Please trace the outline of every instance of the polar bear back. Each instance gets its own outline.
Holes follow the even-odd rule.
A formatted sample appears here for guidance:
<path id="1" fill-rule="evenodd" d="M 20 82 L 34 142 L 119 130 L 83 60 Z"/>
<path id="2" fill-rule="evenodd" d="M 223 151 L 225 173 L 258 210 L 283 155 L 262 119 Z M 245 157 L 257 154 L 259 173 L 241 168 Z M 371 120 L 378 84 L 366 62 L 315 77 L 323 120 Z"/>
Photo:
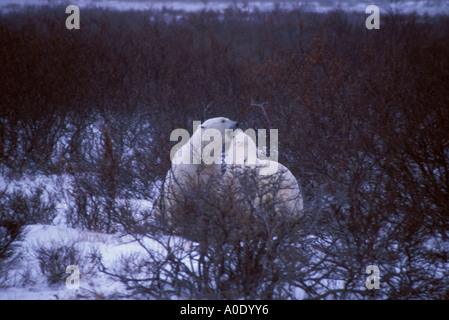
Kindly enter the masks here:
<path id="1" fill-rule="evenodd" d="M 303 209 L 303 200 L 297 180 L 289 169 L 280 163 L 267 159 L 261 159 L 257 157 L 258 152 L 257 147 L 253 139 L 249 136 L 243 137 L 246 133 L 241 133 L 233 138 L 235 139 L 233 146 L 230 149 L 231 154 L 227 163 L 227 168 L 223 179 L 223 183 L 229 185 L 233 193 L 242 201 L 250 199 L 252 209 L 256 209 L 274 207 L 276 214 L 287 215 L 300 216 Z M 256 154 L 256 158 L 254 162 L 247 156 L 252 153 Z M 242 164 L 235 160 L 243 154 L 244 161 Z"/>

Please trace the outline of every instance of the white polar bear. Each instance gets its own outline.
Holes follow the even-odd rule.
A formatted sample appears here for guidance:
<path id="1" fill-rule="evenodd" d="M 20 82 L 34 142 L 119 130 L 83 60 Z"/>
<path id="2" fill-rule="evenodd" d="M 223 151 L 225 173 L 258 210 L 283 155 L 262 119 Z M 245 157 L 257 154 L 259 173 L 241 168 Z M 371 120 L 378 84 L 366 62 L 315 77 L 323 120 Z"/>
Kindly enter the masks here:
<path id="1" fill-rule="evenodd" d="M 237 128 L 238 122 L 229 119 L 224 117 L 218 117 L 207 120 L 195 131 L 187 143 L 182 146 L 172 157 L 172 162 L 171 173 L 175 179 L 181 179 L 180 183 L 199 183 L 208 177 L 199 175 L 199 171 L 204 171 L 212 174 L 217 171 L 221 170 L 222 153 L 222 149 L 226 141 L 232 141 L 233 130 Z M 183 180 L 184 178 L 191 181 Z M 211 136 L 213 138 L 211 143 Z"/>
<path id="2" fill-rule="evenodd" d="M 156 205 L 156 215 L 163 215 L 169 223 L 176 212 L 185 211 L 189 201 L 202 196 L 201 191 L 207 189 L 212 192 L 212 188 L 218 187 L 222 174 L 222 149 L 226 141 L 231 141 L 233 130 L 238 127 L 238 122 L 222 117 L 208 119 L 198 128 L 195 131 L 188 141 L 176 152 L 172 156 L 172 165 L 166 176 L 161 197 Z"/>
<path id="3" fill-rule="evenodd" d="M 299 217 L 302 213 L 303 207 L 303 200 L 297 180 L 288 168 L 277 162 L 265 159 L 260 159 L 256 144 L 252 138 L 242 132 L 235 135 L 232 146 L 228 149 L 227 166 L 223 179 L 225 185 L 229 185 L 235 200 L 247 210 L 265 210 L 274 209 L 277 215 L 288 216 L 295 216 Z M 239 162 L 238 158 L 243 159 L 243 163 Z"/>

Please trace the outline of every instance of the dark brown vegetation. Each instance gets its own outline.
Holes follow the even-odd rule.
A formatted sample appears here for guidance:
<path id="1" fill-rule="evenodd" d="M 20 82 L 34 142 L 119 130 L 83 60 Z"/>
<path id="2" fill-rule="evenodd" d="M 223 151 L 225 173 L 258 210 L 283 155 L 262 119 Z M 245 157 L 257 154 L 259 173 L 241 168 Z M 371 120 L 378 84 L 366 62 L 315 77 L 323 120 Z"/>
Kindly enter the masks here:
<path id="1" fill-rule="evenodd" d="M 169 168 L 170 134 L 174 128 L 191 128 L 191 121 L 223 116 L 238 120 L 244 128 L 279 128 L 279 161 L 290 169 L 299 181 L 305 195 L 304 235 L 288 234 L 277 240 L 264 236 L 243 235 L 246 240 L 225 246 L 212 237 L 196 246 L 177 246 L 169 248 L 198 262 L 198 272 L 189 272 L 185 262 L 174 254 L 166 256 L 152 255 L 141 261 L 124 260 L 121 270 L 104 270 L 127 284 L 132 293 L 159 297 L 188 296 L 199 298 L 293 298 L 296 287 L 302 290 L 307 298 L 448 299 L 449 170 L 449 18 L 408 15 L 382 15 L 381 30 L 367 30 L 364 25 L 366 16 L 335 11 L 324 14 L 307 13 L 300 10 L 249 13 L 230 8 L 222 14 L 206 11 L 191 13 L 118 12 L 96 9 L 82 11 L 81 30 L 66 30 L 64 7 L 2 15 L 0 24 L 0 159 L 2 168 L 19 178 L 23 174 L 70 174 L 73 178 L 73 207 L 67 211 L 67 220 L 71 225 L 105 232 L 126 232 L 160 240 L 160 230 L 151 225 L 151 218 L 134 213 L 132 208 L 117 199 L 155 199 L 154 190 Z M 367 290 L 365 268 L 373 264 L 380 267 L 381 290 Z M 10 217 L 3 209 L 10 206 L 11 197 L 1 194 L 0 230 L 5 229 Z M 130 270 L 145 270 L 147 277 L 133 278 Z"/>

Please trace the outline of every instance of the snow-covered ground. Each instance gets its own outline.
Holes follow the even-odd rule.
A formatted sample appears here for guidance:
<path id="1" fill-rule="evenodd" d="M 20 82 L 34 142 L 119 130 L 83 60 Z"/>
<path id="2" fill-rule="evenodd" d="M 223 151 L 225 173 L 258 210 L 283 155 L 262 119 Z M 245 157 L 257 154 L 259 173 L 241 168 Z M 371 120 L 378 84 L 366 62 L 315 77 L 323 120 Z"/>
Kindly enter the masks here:
<path id="1" fill-rule="evenodd" d="M 0 287 L 0 300 L 42 300 L 65 299 L 99 299 L 114 295 L 126 294 L 126 290 L 120 282 L 109 277 L 98 269 L 98 265 L 93 265 L 88 257 L 89 253 L 97 253 L 101 258 L 103 265 L 110 270 L 121 257 L 136 254 L 145 254 L 146 248 L 161 254 L 166 254 L 164 247 L 158 242 L 147 239 L 143 246 L 130 237 L 120 237 L 116 235 L 95 232 L 75 229 L 62 226 L 46 225 L 29 225 L 26 230 L 26 237 L 21 246 L 22 257 L 14 269 L 10 271 L 8 282 L 5 288 Z M 36 256 L 36 249 L 44 247 L 49 248 L 65 244 L 74 245 L 79 248 L 85 265 L 76 266 L 80 269 L 79 289 L 67 287 L 64 281 L 56 286 L 47 284 L 47 277 L 40 272 L 39 260 Z M 171 241 L 179 241 L 185 243 L 184 239 L 171 237 Z M 70 277 L 68 273 L 66 280 Z"/>
<path id="2" fill-rule="evenodd" d="M 81 246 L 86 250 L 97 250 L 102 256 L 106 264 L 110 263 L 121 255 L 134 251 L 138 252 L 140 247 L 132 242 L 127 243 L 123 240 L 113 235 L 109 235 L 87 231 L 82 231 L 61 226 L 39 225 L 32 225 L 27 227 L 26 237 L 21 246 L 21 252 L 23 256 L 15 268 L 11 273 L 9 280 L 10 282 L 8 288 L 0 288 L 0 299 L 29 300 L 34 300 L 41 299 L 45 300 L 54 299 L 77 299 L 89 297 L 94 298 L 103 294 L 108 294 L 122 289 L 119 282 L 109 280 L 106 276 L 97 270 L 92 270 L 87 274 L 80 273 L 80 289 L 71 289 L 66 287 L 63 283 L 57 287 L 49 286 L 46 278 L 40 271 L 39 262 L 34 253 L 34 249 L 44 246 L 50 247 L 54 245 L 73 242 Z M 27 283 L 23 284 L 25 278 Z"/>
<path id="3" fill-rule="evenodd" d="M 216 10 L 220 11 L 232 6 L 237 6 L 246 10 L 252 10 L 257 7 L 260 10 L 271 10 L 274 8 L 288 9 L 300 7 L 308 11 L 321 12 L 325 12 L 337 8 L 349 11 L 365 12 L 365 8 L 371 4 L 377 5 L 383 13 L 394 11 L 405 13 L 415 12 L 418 14 L 427 14 L 432 15 L 449 13 L 449 1 L 445 0 L 381 0 L 369 2 L 356 0 L 342 0 L 338 1 L 326 0 L 259 0 L 257 1 L 249 0 L 162 0 L 74 0 L 69 2 L 81 8 L 88 7 L 92 7 L 107 8 L 119 10 L 157 10 L 168 9 L 188 11 L 209 10 Z M 37 6 L 46 5 L 50 3 L 69 3 L 59 0 L 3 0 L 0 4 L 0 11 L 6 12 L 15 10 L 27 5 Z"/>
<path id="4" fill-rule="evenodd" d="M 145 254 L 145 250 L 149 249 L 160 254 L 166 254 L 164 247 L 158 242 L 148 239 L 144 239 L 144 246 L 131 237 L 121 237 L 117 235 L 100 233 L 53 225 L 28 225 L 26 229 L 26 236 L 20 247 L 21 258 L 15 265 L 14 269 L 8 271 L 8 281 L 0 286 L 0 300 L 42 300 L 65 299 L 99 299 L 114 295 L 126 294 L 126 289 L 117 279 L 113 279 L 100 271 L 97 264 L 93 264 L 90 259 L 90 254 L 95 253 L 100 257 L 103 265 L 109 270 L 123 257 L 135 254 Z M 36 250 L 40 248 L 54 248 L 62 245 L 75 246 L 80 250 L 83 264 L 78 266 L 80 272 L 79 289 L 73 289 L 66 285 L 64 281 L 57 286 L 48 284 L 47 277 L 41 271 Z M 171 238 L 171 241 L 186 241 L 183 239 Z M 67 274 L 66 281 L 71 274 Z"/>
<path id="5" fill-rule="evenodd" d="M 21 299 L 31 300 L 40 299 L 91 299 L 100 298 L 115 293 L 119 294 L 125 290 L 119 281 L 113 280 L 98 270 L 98 266 L 91 263 L 89 258 L 91 253 L 96 253 L 101 259 L 106 268 L 110 268 L 122 256 L 143 253 L 144 247 L 131 237 L 115 235 L 70 228 L 66 226 L 65 212 L 71 204 L 71 200 L 68 194 L 71 188 L 71 177 L 66 175 L 36 176 L 24 175 L 18 180 L 10 178 L 6 175 L 0 175 L 0 193 L 5 192 L 9 194 L 17 192 L 25 196 L 30 196 L 38 189 L 43 189 L 41 196 L 42 202 L 55 201 L 57 214 L 51 225 L 37 224 L 25 227 L 25 238 L 20 244 L 20 257 L 13 267 L 3 271 L 9 274 L 0 274 L 0 300 Z M 80 288 L 75 290 L 66 287 L 64 281 L 57 286 L 49 285 L 46 276 L 42 274 L 36 250 L 40 248 L 52 249 L 62 245 L 74 246 L 78 249 L 86 264 L 85 266 L 79 266 L 80 272 Z M 159 243 L 146 239 L 145 248 L 164 253 Z M 149 201 L 137 200 L 132 204 L 137 208 L 143 210 L 152 206 Z"/>

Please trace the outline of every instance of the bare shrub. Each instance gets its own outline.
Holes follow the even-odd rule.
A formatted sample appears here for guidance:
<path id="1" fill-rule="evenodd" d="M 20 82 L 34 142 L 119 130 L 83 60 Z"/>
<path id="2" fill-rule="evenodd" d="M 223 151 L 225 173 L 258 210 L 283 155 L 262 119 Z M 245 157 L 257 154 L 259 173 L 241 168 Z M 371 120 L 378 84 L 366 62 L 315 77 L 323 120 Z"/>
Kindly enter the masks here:
<path id="1" fill-rule="evenodd" d="M 42 274 L 46 277 L 47 283 L 50 286 L 62 286 L 69 275 L 66 272 L 66 268 L 71 265 L 77 266 L 80 270 L 80 276 L 84 276 L 95 270 L 98 265 L 101 258 L 96 250 L 93 250 L 89 252 L 75 241 L 67 241 L 59 243 L 45 244 L 36 245 L 33 254 L 39 263 L 39 267 Z"/>
<path id="2" fill-rule="evenodd" d="M 175 297 L 201 299 L 236 299 L 240 298 L 257 299 L 277 299 L 294 297 L 293 279 L 304 261 L 300 254 L 301 249 L 302 225 L 299 215 L 279 214 L 273 207 L 271 202 L 265 202 L 258 207 L 254 206 L 255 194 L 247 191 L 245 200 L 240 197 L 236 198 L 234 192 L 229 187 L 216 187 L 224 182 L 219 178 L 209 180 L 206 184 L 186 190 L 182 203 L 177 203 L 175 211 L 166 212 L 162 211 L 162 216 L 153 216 L 149 223 L 151 227 L 143 228 L 144 232 L 129 232 L 145 249 L 146 254 L 122 257 L 112 269 L 103 268 L 103 272 L 123 282 L 133 295 L 161 298 Z M 248 206 L 240 206 L 244 201 Z M 258 184 L 252 189 L 258 189 Z"/>
<path id="3" fill-rule="evenodd" d="M 19 251 L 20 243 L 24 238 L 25 234 L 24 222 L 17 220 L 12 216 L 6 217 L 3 211 L 0 221 L 0 287 L 7 286 L 9 279 L 9 273 L 16 265 L 21 256 Z"/>
<path id="4" fill-rule="evenodd" d="M 44 197 L 44 189 L 40 187 L 34 189 L 30 195 L 24 193 L 19 191 L 15 191 L 12 193 L 7 195 L 8 200 L 5 209 L 10 211 L 15 216 L 28 224 L 38 224 L 36 223 L 48 224 L 52 223 L 57 214 L 56 206 L 56 202 L 53 196 L 49 195 Z"/>
<path id="5" fill-rule="evenodd" d="M 7 188 L 0 191 L 0 267 L 2 282 L 7 283 L 9 273 L 21 258 L 22 254 L 19 250 L 22 241 L 26 235 L 26 226 L 30 224 L 42 223 L 47 224 L 51 224 L 56 215 L 56 204 L 54 200 L 51 196 L 44 196 L 44 189 L 39 187 L 34 189 L 30 195 L 20 191 L 9 192 Z"/>

